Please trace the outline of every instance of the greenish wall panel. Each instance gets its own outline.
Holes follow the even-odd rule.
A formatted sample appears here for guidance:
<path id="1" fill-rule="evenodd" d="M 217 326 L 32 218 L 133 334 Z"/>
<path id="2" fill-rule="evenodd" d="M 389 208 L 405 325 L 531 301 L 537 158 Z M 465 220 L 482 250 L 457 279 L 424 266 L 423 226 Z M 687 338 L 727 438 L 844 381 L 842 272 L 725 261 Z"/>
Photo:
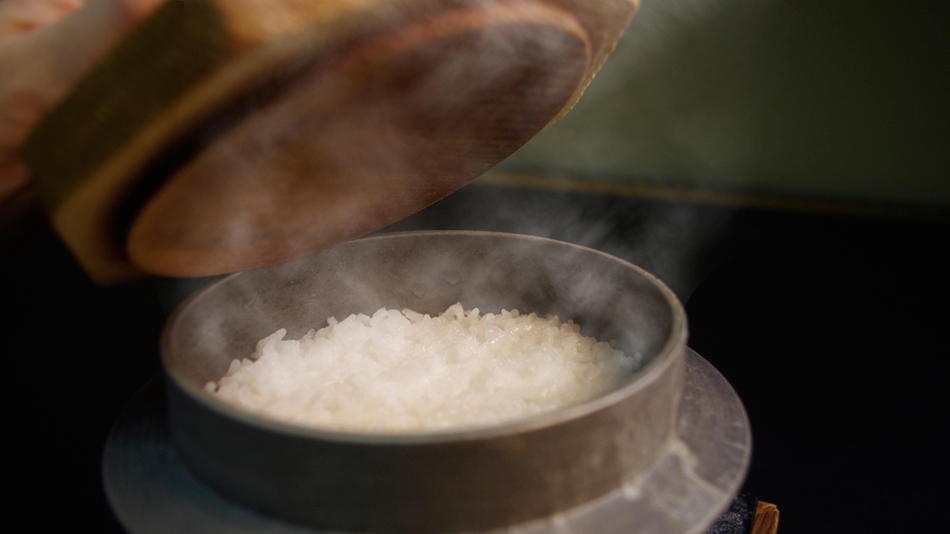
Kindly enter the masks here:
<path id="1" fill-rule="evenodd" d="M 950 42 L 946 9 L 937 3 L 752 0 L 643 0 L 643 5 L 616 50 L 575 108 L 501 165 L 500 170 L 564 175 L 583 178 L 750 194 L 894 204 L 950 205 Z"/>

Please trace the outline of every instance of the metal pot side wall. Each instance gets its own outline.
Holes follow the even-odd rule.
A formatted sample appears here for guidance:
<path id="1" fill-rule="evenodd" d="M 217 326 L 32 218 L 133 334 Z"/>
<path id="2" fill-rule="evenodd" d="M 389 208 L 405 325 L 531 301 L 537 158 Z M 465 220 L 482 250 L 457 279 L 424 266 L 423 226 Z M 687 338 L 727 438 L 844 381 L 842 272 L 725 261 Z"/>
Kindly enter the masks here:
<path id="1" fill-rule="evenodd" d="M 567 422 L 522 433 L 462 441 L 425 444 L 373 444 L 323 440 L 276 432 L 230 420 L 194 400 L 169 379 L 172 433 L 185 462 L 199 478 L 226 497 L 271 515 L 312 526 L 374 532 L 452 532 L 478 530 L 523 522 L 577 506 L 613 490 L 645 470 L 665 451 L 665 445 L 673 434 L 682 378 L 682 353 L 662 375 L 638 393 L 606 409 Z"/>

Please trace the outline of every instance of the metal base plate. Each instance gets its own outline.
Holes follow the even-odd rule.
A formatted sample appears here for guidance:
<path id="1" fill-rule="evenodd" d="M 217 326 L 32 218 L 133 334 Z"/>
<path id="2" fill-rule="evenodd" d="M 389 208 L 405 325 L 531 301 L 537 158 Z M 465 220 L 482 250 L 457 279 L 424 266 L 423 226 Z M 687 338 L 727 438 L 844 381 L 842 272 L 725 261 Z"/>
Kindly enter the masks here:
<path id="1" fill-rule="evenodd" d="M 686 351 L 686 373 L 677 441 L 672 442 L 665 453 L 648 471 L 619 489 L 594 501 L 555 516 L 494 531 L 515 534 L 545 534 L 582 532 L 586 534 L 631 534 L 642 532 L 657 534 L 697 534 L 705 531 L 728 507 L 744 482 L 751 456 L 751 434 L 748 418 L 739 398 L 721 374 L 693 350 Z M 253 512 L 221 497 L 194 478 L 181 461 L 168 434 L 164 390 L 159 377 L 143 387 L 119 417 L 104 449 L 103 478 L 108 501 L 119 520 L 131 534 L 204 534 L 215 531 L 236 534 L 321 534 L 327 531 L 291 524 Z"/>

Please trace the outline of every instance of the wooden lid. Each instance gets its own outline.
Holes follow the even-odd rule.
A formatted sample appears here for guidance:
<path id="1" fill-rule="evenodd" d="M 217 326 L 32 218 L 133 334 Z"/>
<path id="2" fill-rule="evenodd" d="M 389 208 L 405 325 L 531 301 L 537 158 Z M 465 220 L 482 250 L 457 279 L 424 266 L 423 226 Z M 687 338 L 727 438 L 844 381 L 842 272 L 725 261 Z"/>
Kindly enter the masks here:
<path id="1" fill-rule="evenodd" d="M 244 270 L 273 264 L 359 237 L 406 216 L 451 193 L 505 158 L 572 106 L 613 47 L 636 8 L 630 0 L 336 0 L 332 1 L 170 0 L 141 25 L 36 128 L 22 148 L 55 228 L 93 279 L 106 284 L 150 275 L 200 276 Z"/>

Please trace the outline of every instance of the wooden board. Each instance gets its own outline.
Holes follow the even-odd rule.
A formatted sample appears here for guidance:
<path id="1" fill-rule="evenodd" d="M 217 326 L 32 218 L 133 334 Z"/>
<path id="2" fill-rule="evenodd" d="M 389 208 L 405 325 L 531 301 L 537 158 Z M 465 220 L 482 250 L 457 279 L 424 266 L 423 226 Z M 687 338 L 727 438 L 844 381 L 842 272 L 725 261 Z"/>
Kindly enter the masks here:
<path id="1" fill-rule="evenodd" d="M 636 0 L 285 0 L 169 0 L 127 37 L 28 137 L 22 151 L 55 228 L 91 277 L 101 283 L 121 282 L 149 273 L 167 276 L 205 276 L 269 265 L 358 237 L 421 209 L 464 185 L 505 158 L 572 107 L 610 52 L 636 9 Z"/>
<path id="2" fill-rule="evenodd" d="M 767 502 L 759 501 L 757 505 L 753 525 L 752 534 L 777 534 L 779 518 L 779 511 L 776 505 Z"/>

